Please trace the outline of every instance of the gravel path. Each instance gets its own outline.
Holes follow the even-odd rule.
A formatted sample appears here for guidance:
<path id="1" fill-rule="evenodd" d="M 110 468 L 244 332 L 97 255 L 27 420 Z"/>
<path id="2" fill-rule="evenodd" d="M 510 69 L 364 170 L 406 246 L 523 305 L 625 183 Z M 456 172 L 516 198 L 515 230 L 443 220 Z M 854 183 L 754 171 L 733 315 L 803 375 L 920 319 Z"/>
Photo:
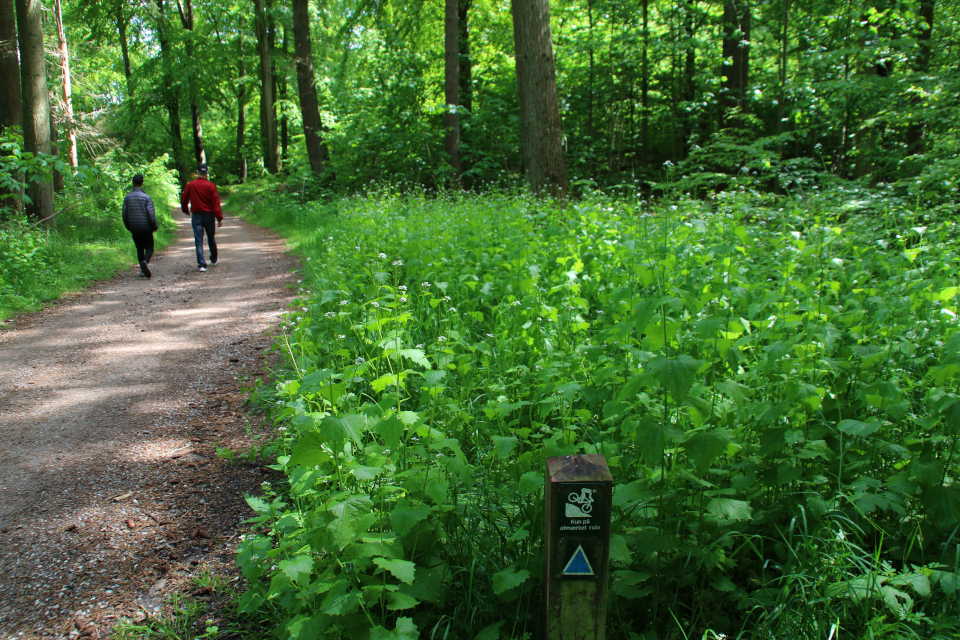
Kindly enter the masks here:
<path id="1" fill-rule="evenodd" d="M 215 455 L 216 446 L 249 447 L 262 430 L 258 417 L 244 406 L 243 385 L 264 374 L 271 329 L 277 325 L 292 297 L 292 262 L 279 238 L 230 216 L 216 233 L 222 261 L 204 273 L 198 273 L 189 221 L 177 210 L 179 241 L 153 258 L 151 280 L 138 278 L 136 268 L 39 313 L 18 317 L 0 332 L 0 638 L 44 638 L 105 637 L 120 618 L 138 621 L 161 613 L 170 592 L 204 594 L 195 576 L 214 573 L 235 580 L 232 564 L 239 522 L 252 515 L 241 496 L 256 490 L 269 471 L 257 464 L 229 464 Z"/>

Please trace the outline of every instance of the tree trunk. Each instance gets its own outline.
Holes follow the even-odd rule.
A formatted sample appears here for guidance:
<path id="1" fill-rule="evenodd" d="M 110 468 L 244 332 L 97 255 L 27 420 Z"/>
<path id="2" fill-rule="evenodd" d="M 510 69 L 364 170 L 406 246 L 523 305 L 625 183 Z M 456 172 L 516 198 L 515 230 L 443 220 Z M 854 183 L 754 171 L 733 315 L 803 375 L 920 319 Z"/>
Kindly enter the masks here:
<path id="1" fill-rule="evenodd" d="M 914 71 L 919 77 L 928 72 L 931 55 L 931 42 L 935 11 L 935 0 L 920 0 L 919 11 L 919 17 L 925 22 L 917 34 L 918 50 L 913 66 Z M 907 147 L 910 152 L 916 154 L 924 151 L 923 138 L 925 122 L 918 118 L 907 127 Z M 915 97 L 911 100 L 917 108 L 921 106 L 920 97 Z"/>
<path id="2" fill-rule="evenodd" d="M 280 119 L 280 136 L 281 156 L 285 161 L 287 157 L 288 141 L 288 119 L 284 105 L 287 99 L 287 83 L 285 75 L 275 73 L 278 89 L 278 97 L 281 104 Z M 288 50 L 287 46 L 288 42 L 288 32 L 284 25 L 281 46 L 282 58 L 285 63 Z M 275 70 L 278 62 L 274 61 Z"/>
<path id="3" fill-rule="evenodd" d="M 778 137 L 782 136 L 783 130 L 785 90 L 788 68 L 788 30 L 789 22 L 790 0 L 784 0 L 781 41 L 778 106 L 778 112 L 777 133 Z M 778 154 L 782 159 L 783 151 L 782 139 L 778 145 Z"/>
<path id="4" fill-rule="evenodd" d="M 293 0 L 293 15 L 295 58 L 297 71 L 298 88 L 305 140 L 311 170 L 318 175 L 322 173 L 327 156 L 327 149 L 322 140 L 322 122 L 320 117 L 313 65 L 308 6 L 308 0 Z"/>
<path id="5" fill-rule="evenodd" d="M 650 160 L 648 127 L 649 123 L 649 33 L 648 10 L 648 0 L 642 0 L 642 50 L 641 73 L 641 150 L 640 159 L 642 164 L 647 164 Z"/>
<path id="6" fill-rule="evenodd" d="M 195 83 L 191 82 L 189 86 L 191 125 L 194 148 L 194 156 L 196 163 L 206 163 L 206 158 L 203 139 L 202 125 L 197 97 L 197 88 Z M 177 6 L 183 28 L 188 32 L 185 47 L 186 53 L 191 64 L 195 64 L 195 46 L 193 40 L 193 33 L 195 24 L 192 6 L 192 0 L 177 0 Z"/>
<path id="7" fill-rule="evenodd" d="M 23 130 L 25 150 L 32 153 L 51 154 L 50 106 L 44 55 L 44 43 L 42 25 L 42 5 L 40 0 L 16 0 L 17 24 L 19 43 L 23 108 Z M 29 184 L 28 193 L 31 201 L 26 207 L 27 214 L 39 220 L 51 220 L 54 213 L 54 201 L 53 184 L 49 179 Z"/>
<path id="8" fill-rule="evenodd" d="M 260 62 L 261 99 L 260 98 L 261 134 L 265 168 L 269 173 L 276 174 L 279 170 L 279 153 L 276 118 L 274 108 L 273 80 L 270 45 L 268 34 L 267 18 L 264 5 L 264 0 L 254 0 L 256 23 L 256 32 Z"/>
<path id="9" fill-rule="evenodd" d="M 680 156 L 682 160 L 687 157 L 691 139 L 696 129 L 696 112 L 692 105 L 696 99 L 696 82 L 695 78 L 696 68 L 695 32 L 694 23 L 694 5 L 696 0 L 687 0 L 685 4 L 685 12 L 683 29 L 685 35 L 683 73 L 681 82 L 682 100 L 687 109 L 681 111 L 680 116 L 682 123 L 682 138 L 680 142 Z"/>
<path id="10" fill-rule="evenodd" d="M 68 48 L 63 25 L 61 0 L 54 0 L 54 15 L 58 39 L 60 58 L 61 83 L 65 108 L 67 138 L 69 142 L 68 161 L 71 167 L 78 168 L 77 140 L 74 128 L 74 113 L 72 103 L 72 90 Z"/>
<path id="11" fill-rule="evenodd" d="M 123 61 L 124 73 L 129 97 L 134 95 L 134 89 L 132 83 L 132 74 L 127 39 L 127 23 L 128 21 L 123 12 L 124 4 L 122 0 L 116 2 L 116 10 L 115 17 L 117 24 L 119 42 Z"/>
<path id="12" fill-rule="evenodd" d="M 723 60 L 721 73 L 723 77 L 721 106 L 725 109 L 722 118 L 723 126 L 738 127 L 739 119 L 729 119 L 730 112 L 742 112 L 749 79 L 749 62 L 750 10 L 747 0 L 724 0 L 722 52 Z"/>
<path id="13" fill-rule="evenodd" d="M 458 188 L 462 170 L 460 159 L 460 119 L 457 110 L 459 106 L 460 63 L 459 12 L 459 0 L 445 0 L 445 98 L 446 102 L 445 119 L 445 150 L 448 156 L 448 162 L 454 173 L 451 187 Z"/>
<path id="14" fill-rule="evenodd" d="M 458 27 L 459 33 L 460 70 L 459 77 L 459 103 L 467 113 L 472 113 L 473 108 L 472 97 L 472 61 L 469 38 L 469 12 L 473 0 L 459 0 Z"/>
<path id="15" fill-rule="evenodd" d="M 237 132 L 236 142 L 237 146 L 237 156 L 238 160 L 237 173 L 241 182 L 245 183 L 247 179 L 247 161 L 244 150 L 245 128 L 246 76 L 243 41 L 244 23 L 242 15 L 239 20 L 238 39 L 238 107 Z"/>
<path id="16" fill-rule="evenodd" d="M 171 69 L 176 65 L 167 35 L 167 25 L 165 13 L 165 0 L 156 0 L 158 11 L 158 39 L 160 47 L 162 71 L 161 94 L 168 113 L 174 164 L 181 185 L 186 185 L 188 174 L 184 160 L 182 134 L 180 116 L 180 106 L 179 85 L 175 83 Z"/>
<path id="17" fill-rule="evenodd" d="M 527 180 L 533 192 L 538 195 L 547 195 L 563 198 L 567 195 L 568 186 L 564 156 L 561 122 L 557 89 L 548 0 L 511 0 L 513 18 L 516 67 L 518 82 L 522 149 Z"/>
<path id="18" fill-rule="evenodd" d="M 55 120 L 51 110 L 50 124 L 51 138 L 51 154 L 55 159 L 59 160 L 60 156 L 58 133 Z M 62 194 L 64 187 L 64 178 L 60 171 L 53 169 L 53 187 L 56 194 Z"/>
<path id="19" fill-rule="evenodd" d="M 17 41 L 16 20 L 14 0 L 0 0 L 0 86 L 4 87 L 0 95 L 0 133 L 9 126 L 22 126 L 22 116 L 20 70 L 19 58 L 17 50 Z"/>

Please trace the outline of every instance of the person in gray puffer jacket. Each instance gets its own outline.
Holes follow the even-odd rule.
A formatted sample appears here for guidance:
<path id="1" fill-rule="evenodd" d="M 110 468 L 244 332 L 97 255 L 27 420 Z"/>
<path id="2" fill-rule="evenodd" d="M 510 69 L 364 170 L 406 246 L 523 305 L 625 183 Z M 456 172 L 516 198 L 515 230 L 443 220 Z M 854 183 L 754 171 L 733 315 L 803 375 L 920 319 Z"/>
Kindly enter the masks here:
<path id="1" fill-rule="evenodd" d="M 154 251 L 154 243 L 153 234 L 158 228 L 154 204 L 150 196 L 143 191 L 144 178 L 140 173 L 133 177 L 133 190 L 125 196 L 122 208 L 122 218 L 124 226 L 130 231 L 136 246 L 139 265 L 141 269 L 140 277 L 151 278 L 151 273 L 148 266 Z"/>

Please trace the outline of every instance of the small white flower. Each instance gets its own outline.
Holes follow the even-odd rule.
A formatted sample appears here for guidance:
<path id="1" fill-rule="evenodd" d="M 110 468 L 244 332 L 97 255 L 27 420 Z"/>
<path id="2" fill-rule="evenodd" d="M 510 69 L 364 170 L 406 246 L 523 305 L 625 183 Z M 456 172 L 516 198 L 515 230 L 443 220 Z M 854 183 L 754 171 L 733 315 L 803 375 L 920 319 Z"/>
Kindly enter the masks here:
<path id="1" fill-rule="evenodd" d="M 403 264 L 402 260 L 396 260 L 392 262 L 393 267 L 394 266 L 402 266 Z"/>
<path id="2" fill-rule="evenodd" d="M 403 292 L 407 291 L 407 287 L 404 285 L 400 285 L 398 288 L 399 290 Z"/>
<path id="3" fill-rule="evenodd" d="M 446 337 L 441 335 L 442 336 L 438 336 L 437 341 L 440 342 L 444 342 L 446 341 Z"/>
<path id="4" fill-rule="evenodd" d="M 495 337 L 494 334 L 488 333 L 487 332 L 486 336 L 490 338 L 494 338 Z"/>
<path id="5" fill-rule="evenodd" d="M 513 301 L 511 304 L 514 306 L 520 306 L 521 304 L 521 302 L 519 301 Z"/>
<path id="6" fill-rule="evenodd" d="M 380 305 L 379 304 L 377 301 L 372 301 L 371 304 L 374 307 L 379 308 Z"/>
<path id="7" fill-rule="evenodd" d="M 377 254 L 380 259 L 387 259 L 387 255 L 386 254 L 381 252 L 381 253 Z"/>
<path id="8" fill-rule="evenodd" d="M 425 346 L 422 343 L 421 344 L 417 344 L 415 348 L 420 349 L 421 349 Z"/>
<path id="9" fill-rule="evenodd" d="M 364 363 L 365 361 L 365 359 L 361 357 L 359 357 L 354 360 L 355 364 L 359 365 Z"/>
<path id="10" fill-rule="evenodd" d="M 456 313 L 457 311 L 458 310 L 454 307 L 450 307 L 449 310 L 450 313 Z"/>
<path id="11" fill-rule="evenodd" d="M 349 301 L 345 300 L 341 300 L 340 303 L 341 307 L 342 306 L 349 304 Z"/>
<path id="12" fill-rule="evenodd" d="M 401 296 L 400 301 L 404 303 L 407 302 L 407 298 L 406 297 L 402 297 Z"/>
<path id="13" fill-rule="evenodd" d="M 431 286 L 429 282 L 423 282 L 421 286 L 427 288 Z"/>

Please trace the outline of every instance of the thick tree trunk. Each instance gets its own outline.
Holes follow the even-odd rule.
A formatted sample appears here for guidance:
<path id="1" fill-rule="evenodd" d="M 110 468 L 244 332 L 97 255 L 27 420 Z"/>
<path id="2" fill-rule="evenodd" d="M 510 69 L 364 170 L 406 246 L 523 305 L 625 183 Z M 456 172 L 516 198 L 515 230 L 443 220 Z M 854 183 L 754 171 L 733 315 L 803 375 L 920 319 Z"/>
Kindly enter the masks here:
<path id="1" fill-rule="evenodd" d="M 518 81 L 522 148 L 527 180 L 534 194 L 566 197 L 568 188 L 563 146 L 548 0 L 511 0 L 513 17 L 516 67 Z"/>
<path id="2" fill-rule="evenodd" d="M 32 153 L 51 154 L 50 106 L 44 55 L 44 42 L 42 26 L 42 5 L 40 0 L 16 0 L 17 24 L 19 40 L 22 97 L 23 101 L 23 129 L 25 150 Z M 26 213 L 38 220 L 51 220 L 54 213 L 54 196 L 52 180 L 43 180 L 29 185 L 28 192 L 31 201 L 26 207 Z"/>
<path id="3" fill-rule="evenodd" d="M 63 93 L 67 138 L 69 142 L 68 161 L 71 167 L 78 168 L 78 158 L 76 134 L 74 130 L 74 114 L 72 102 L 72 86 L 71 81 L 68 48 L 63 25 L 61 0 L 54 0 L 54 15 L 58 39 L 60 58 L 61 85 Z"/>
<path id="4" fill-rule="evenodd" d="M 279 147 L 276 118 L 274 108 L 274 82 L 271 61 L 271 50 L 268 34 L 268 27 L 264 4 L 264 0 L 254 0 L 256 19 L 256 31 L 260 64 L 261 97 L 260 101 L 261 133 L 265 167 L 269 173 L 276 174 L 279 170 Z"/>
<path id="5" fill-rule="evenodd" d="M 446 102 L 445 119 L 446 134 L 445 139 L 445 150 L 448 156 L 448 162 L 454 173 L 452 187 L 458 187 L 462 171 L 460 160 L 460 119 L 457 110 L 459 106 L 460 63 L 459 12 L 459 0 L 445 0 L 445 98 Z"/>
<path id="6" fill-rule="evenodd" d="M 245 183 L 247 179 L 247 160 L 245 156 L 244 145 L 245 133 L 246 73 L 244 57 L 243 35 L 244 23 L 242 15 L 239 22 L 238 39 L 238 107 L 237 132 L 236 142 L 237 146 L 237 156 L 238 160 L 237 173 L 241 182 Z"/>
<path id="7" fill-rule="evenodd" d="M 737 127 L 740 119 L 731 120 L 728 116 L 734 111 L 742 112 L 745 106 L 744 101 L 749 80 L 749 46 L 751 14 L 748 0 L 724 0 L 722 53 L 723 59 L 721 75 L 723 76 L 721 105 L 724 109 L 722 125 Z"/>
<path id="8" fill-rule="evenodd" d="M 3 89 L 0 93 L 0 132 L 8 126 L 22 126 L 22 116 L 20 70 L 19 58 L 17 50 L 17 42 L 16 19 L 14 0 L 0 0 L 0 85 Z"/>
<path id="9" fill-rule="evenodd" d="M 308 6 L 308 0 L 293 0 L 293 16 L 295 57 L 297 72 L 298 88 L 305 140 L 311 170 L 318 175 L 322 173 L 327 156 L 327 150 L 322 140 L 322 122 L 320 117 L 313 65 Z"/>

